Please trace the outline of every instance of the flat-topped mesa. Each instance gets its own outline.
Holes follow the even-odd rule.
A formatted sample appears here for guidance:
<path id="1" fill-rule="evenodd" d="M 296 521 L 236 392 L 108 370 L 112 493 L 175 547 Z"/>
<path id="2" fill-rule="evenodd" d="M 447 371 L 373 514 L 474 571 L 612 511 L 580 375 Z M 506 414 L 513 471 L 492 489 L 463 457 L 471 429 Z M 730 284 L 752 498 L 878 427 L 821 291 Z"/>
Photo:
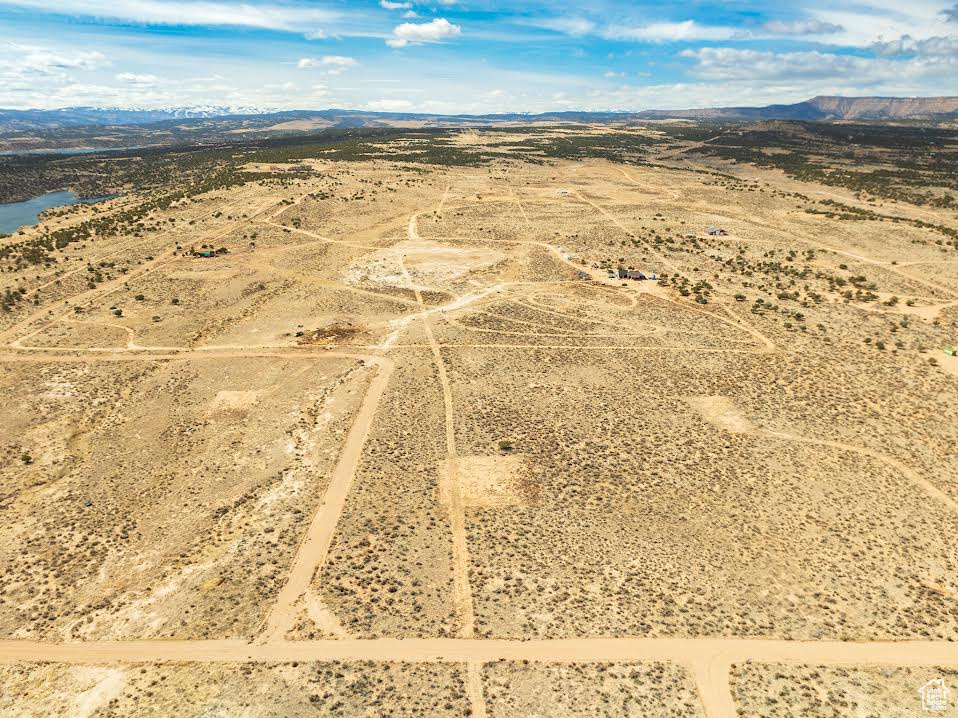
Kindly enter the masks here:
<path id="1" fill-rule="evenodd" d="M 816 96 L 807 103 L 832 117 L 842 119 L 876 119 L 880 118 L 897 119 L 917 119 L 931 116 L 958 113 L 958 97 L 862 97 Z"/>

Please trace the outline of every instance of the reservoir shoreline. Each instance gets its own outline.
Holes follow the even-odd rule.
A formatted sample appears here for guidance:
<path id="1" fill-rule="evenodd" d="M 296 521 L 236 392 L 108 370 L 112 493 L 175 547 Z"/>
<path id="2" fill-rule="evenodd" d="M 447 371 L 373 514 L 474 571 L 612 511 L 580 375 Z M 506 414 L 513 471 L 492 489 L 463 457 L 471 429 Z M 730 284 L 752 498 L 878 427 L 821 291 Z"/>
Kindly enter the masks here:
<path id="1" fill-rule="evenodd" d="M 40 220 L 40 215 L 47 210 L 77 204 L 91 204 L 115 198 L 120 195 L 105 195 L 89 198 L 82 198 L 68 188 L 45 193 L 20 202 L 0 203 L 0 235 L 8 235 L 16 233 L 20 228 L 37 224 Z"/>

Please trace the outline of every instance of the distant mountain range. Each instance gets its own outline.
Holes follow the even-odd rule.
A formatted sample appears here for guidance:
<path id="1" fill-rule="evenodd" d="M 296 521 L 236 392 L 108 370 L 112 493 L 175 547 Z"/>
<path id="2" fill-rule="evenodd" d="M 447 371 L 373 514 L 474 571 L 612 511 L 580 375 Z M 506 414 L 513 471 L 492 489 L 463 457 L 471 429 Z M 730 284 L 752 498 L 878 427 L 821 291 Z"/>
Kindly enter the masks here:
<path id="1" fill-rule="evenodd" d="M 927 120 L 958 119 L 958 97 L 925 97 L 921 98 L 817 96 L 809 100 L 795 104 L 773 105 L 762 107 L 731 107 L 678 110 L 653 110 L 637 113 L 637 117 L 649 119 L 685 118 L 694 119 L 794 120 L 813 121 L 854 120 Z"/>
<path id="2" fill-rule="evenodd" d="M 190 119 L 237 115 L 263 114 L 270 111 L 253 108 L 240 108 L 205 106 L 198 107 L 153 109 L 123 108 L 72 107 L 50 110 L 22 110 L 0 109 L 0 130 L 5 132 L 22 130 L 53 129 L 68 127 L 93 126 L 110 126 L 144 124 L 174 119 Z"/>
<path id="3" fill-rule="evenodd" d="M 259 108 L 203 107 L 153 109 L 134 109 L 75 107 L 52 110 L 0 110 L 0 133 L 31 132 L 69 128 L 106 126 L 115 127 L 181 121 L 186 125 L 201 124 L 206 120 L 225 122 L 234 121 L 248 132 L 260 128 L 279 129 L 296 132 L 335 127 L 447 127 L 501 124 L 558 123 L 588 123 L 603 124 L 655 119 L 752 120 L 845 121 L 849 120 L 958 121 L 958 97 L 927 97 L 921 98 L 820 96 L 800 103 L 751 107 L 728 107 L 673 110 L 650 110 L 639 112 L 615 112 L 568 111 L 532 114 L 519 113 L 472 115 L 443 115 L 330 109 L 277 112 Z"/>

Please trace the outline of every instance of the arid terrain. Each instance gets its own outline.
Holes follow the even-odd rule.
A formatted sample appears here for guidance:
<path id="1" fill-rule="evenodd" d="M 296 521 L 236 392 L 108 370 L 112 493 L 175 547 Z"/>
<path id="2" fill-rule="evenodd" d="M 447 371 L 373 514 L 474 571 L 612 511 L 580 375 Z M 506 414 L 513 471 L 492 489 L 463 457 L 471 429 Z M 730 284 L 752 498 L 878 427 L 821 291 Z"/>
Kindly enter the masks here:
<path id="1" fill-rule="evenodd" d="M 479 130 L 300 145 L 170 160 L 141 189 L 131 174 L 120 198 L 48 212 L 41 223 L 0 240 L 0 437 L 0 714 L 9 716 L 689 716 L 921 716 L 920 686 L 938 677 L 958 693 L 958 357 L 942 350 L 958 347 L 958 212 L 947 166 L 879 131 L 844 156 L 841 135 L 809 125 L 726 128 L 651 122 L 632 128 L 571 127 Z M 929 140 L 955 157 L 958 139 L 939 131 Z"/>

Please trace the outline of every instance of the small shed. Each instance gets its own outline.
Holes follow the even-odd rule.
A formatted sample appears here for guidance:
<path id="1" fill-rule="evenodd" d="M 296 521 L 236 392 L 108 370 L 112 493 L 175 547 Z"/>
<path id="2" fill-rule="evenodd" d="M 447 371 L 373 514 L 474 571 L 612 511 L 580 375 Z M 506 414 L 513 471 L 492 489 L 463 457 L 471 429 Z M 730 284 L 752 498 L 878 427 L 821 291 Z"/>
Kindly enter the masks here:
<path id="1" fill-rule="evenodd" d="M 725 229 L 715 226 L 711 226 L 706 228 L 706 233 L 713 236 L 725 236 L 729 233 Z"/>
<path id="2" fill-rule="evenodd" d="M 619 266 L 617 270 L 617 278 L 622 279 L 629 278 L 630 271 L 624 267 Z"/>
<path id="3" fill-rule="evenodd" d="M 210 258 L 216 256 L 216 252 L 213 250 L 199 250 L 193 253 L 196 257 L 205 258 Z"/>

